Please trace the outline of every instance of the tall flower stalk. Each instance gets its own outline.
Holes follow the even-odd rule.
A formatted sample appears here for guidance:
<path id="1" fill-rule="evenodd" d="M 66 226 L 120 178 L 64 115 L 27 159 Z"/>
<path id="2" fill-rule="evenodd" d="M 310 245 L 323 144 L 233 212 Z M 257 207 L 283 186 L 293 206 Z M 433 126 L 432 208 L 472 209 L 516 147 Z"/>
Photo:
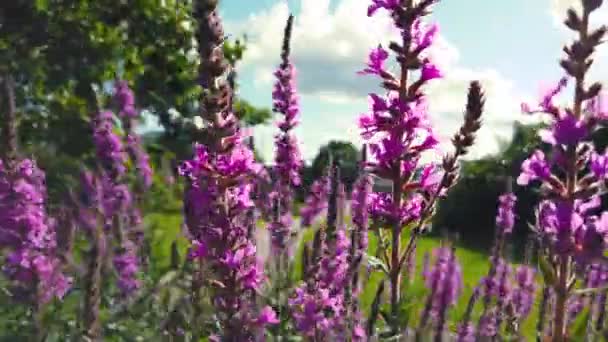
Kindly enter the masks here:
<path id="1" fill-rule="evenodd" d="M 314 341 L 344 340 L 346 335 L 350 334 L 347 314 L 349 310 L 348 303 L 345 297 L 345 290 L 351 280 L 349 276 L 349 258 L 350 244 L 343 218 L 345 199 L 344 185 L 339 183 L 339 166 L 331 164 L 331 190 L 329 198 L 327 218 L 326 224 L 320 227 L 315 243 L 315 249 L 319 255 L 314 256 L 306 276 L 305 282 L 295 289 L 295 295 L 290 298 L 289 302 L 296 329 L 305 336 Z"/>
<path id="2" fill-rule="evenodd" d="M 85 284 L 86 288 L 84 322 L 84 332 L 87 337 L 94 340 L 100 338 L 101 330 L 99 313 L 103 289 L 104 266 L 109 259 L 113 264 L 117 279 L 117 286 L 122 296 L 131 296 L 141 285 L 138 276 L 140 262 L 138 254 L 138 248 L 142 241 L 141 220 L 140 212 L 137 206 L 137 198 L 150 185 L 152 174 L 149 158 L 134 130 L 138 113 L 133 95 L 126 82 L 118 80 L 116 84 L 114 96 L 123 130 L 119 132 L 117 122 L 119 118 L 110 110 L 98 110 L 92 121 L 93 140 L 95 147 L 97 167 L 94 171 L 86 170 L 81 175 L 81 193 L 78 199 L 79 222 L 89 236 L 91 243 Z M 138 188 L 143 191 L 132 191 L 129 181 L 129 158 L 136 172 Z"/>
<path id="3" fill-rule="evenodd" d="M 2 145 L 5 152 L 0 160 L 0 249 L 6 257 L 2 269 L 16 293 L 32 307 L 36 342 L 46 339 L 42 318 L 45 306 L 54 298 L 62 299 L 71 286 L 72 280 L 64 274 L 64 266 L 57 247 L 56 221 L 47 215 L 47 199 L 45 175 L 32 159 L 18 159 L 17 146 L 17 121 L 13 78 L 7 77 L 0 81 L 7 106 L 5 113 Z"/>
<path id="4" fill-rule="evenodd" d="M 263 271 L 257 259 L 255 242 L 249 235 L 248 213 L 253 204 L 250 197 L 253 186 L 253 179 L 260 166 L 254 162 L 253 152 L 247 147 L 237 119 L 232 110 L 233 91 L 226 77 L 230 71 L 222 49 L 224 35 L 221 20 L 218 13 L 216 0 L 200 0 L 195 2 L 195 16 L 198 22 L 198 29 L 196 34 L 201 62 L 199 66 L 199 80 L 202 90 L 200 105 L 200 114 L 206 125 L 201 132 L 201 142 L 195 145 L 193 159 L 183 163 L 179 171 L 188 181 L 184 202 L 186 223 L 192 244 L 191 256 L 197 265 L 193 290 L 193 300 L 199 301 L 198 293 L 204 281 L 210 285 L 212 296 L 211 301 L 216 310 L 216 316 L 220 325 L 219 338 L 226 341 L 254 341 L 257 328 L 277 322 L 270 307 L 263 310 L 257 316 L 252 294 L 258 290 L 263 280 Z M 202 275 L 203 268 L 208 272 L 203 280 Z M 200 303 L 194 302 L 194 307 L 199 307 Z"/>
<path id="5" fill-rule="evenodd" d="M 390 227 L 390 253 L 386 261 L 389 268 L 391 315 L 396 318 L 400 300 L 401 277 L 403 265 L 408 263 L 414 251 L 416 238 L 433 212 L 436 200 L 454 183 L 457 175 L 457 159 L 462 156 L 473 143 L 475 131 L 481 126 L 479 120 L 483 107 L 483 97 L 478 83 L 472 83 L 465 115 L 465 123 L 454 139 L 455 153 L 444 158 L 443 170 L 431 164 L 420 165 L 421 156 L 435 148 L 438 142 L 427 117 L 427 100 L 423 88 L 428 82 L 442 77 L 442 72 L 430 57 L 429 50 L 438 32 L 437 25 L 426 26 L 422 20 L 438 0 L 425 0 L 416 2 L 412 0 L 392 1 L 373 0 L 368 9 L 369 17 L 381 9 L 387 10 L 400 34 L 401 42 L 391 42 L 389 48 L 394 54 L 401 71 L 395 76 L 384 67 L 390 55 L 381 45 L 371 51 L 367 67 L 359 73 L 378 76 L 387 95 L 370 94 L 371 113 L 363 115 L 359 121 L 363 138 L 368 141 L 373 161 L 367 164 L 378 177 L 392 180 L 392 193 L 375 196 L 375 201 L 372 207 L 373 215 Z M 402 229 L 408 225 L 413 227 L 409 244 L 404 250 L 401 245 Z"/>
<path id="6" fill-rule="evenodd" d="M 272 237 L 272 245 L 279 258 L 287 246 L 293 223 L 292 213 L 294 194 L 294 187 L 301 185 L 300 171 L 302 166 L 302 162 L 296 138 L 292 132 L 298 123 L 299 107 L 295 84 L 295 68 L 290 59 L 290 42 L 294 18 L 291 14 L 287 21 L 284 33 L 281 57 L 282 62 L 275 74 L 277 80 L 274 86 L 273 97 L 273 110 L 283 116 L 278 125 L 280 132 L 275 138 L 275 158 L 274 173 L 276 180 L 274 194 L 275 202 L 278 206 L 270 226 Z"/>
<path id="7" fill-rule="evenodd" d="M 541 242 L 543 263 L 547 266 L 545 276 L 555 296 L 552 337 L 553 341 L 561 342 L 567 340 L 567 307 L 576 279 L 575 269 L 584 269 L 587 264 L 602 257 L 606 247 L 607 230 L 601 215 L 592 215 L 599 208 L 600 200 L 598 190 L 606 175 L 606 164 L 602 162 L 604 156 L 600 150 L 596 152 L 590 144 L 591 134 L 603 124 L 602 106 L 597 105 L 600 101 L 601 84 L 595 83 L 589 86 L 585 83 L 587 73 L 593 63 L 592 54 L 602 42 L 607 30 L 605 26 L 591 30 L 589 23 L 590 16 L 602 5 L 602 0 L 582 0 L 582 14 L 570 8 L 564 24 L 577 34 L 577 39 L 563 49 L 566 55 L 560 64 L 566 75 L 557 85 L 545 93 L 536 106 L 522 105 L 523 112 L 547 114 L 551 120 L 548 128 L 540 132 L 541 139 L 552 147 L 549 158 L 540 150 L 535 151 L 522 165 L 522 171 L 518 179 L 519 185 L 527 185 L 532 182 L 540 182 L 545 198 L 539 205 L 535 230 Z M 571 106 L 560 106 L 556 104 L 555 98 L 571 80 L 574 84 L 574 98 Z"/>
<path id="8" fill-rule="evenodd" d="M 290 241 L 292 236 L 297 233 L 293 231 L 294 222 L 292 213 L 294 197 L 294 188 L 301 185 L 300 172 L 303 164 L 296 137 L 292 132 L 298 123 L 299 107 L 295 82 L 296 70 L 290 59 L 290 43 L 293 27 L 294 16 L 289 15 L 284 32 L 281 56 L 281 63 L 274 74 L 276 78 L 272 95 L 273 101 L 273 111 L 281 115 L 277 125 L 280 131 L 275 137 L 275 155 L 273 173 L 275 180 L 274 188 L 271 196 L 274 206 L 269 229 L 271 236 L 271 248 L 275 259 L 275 276 L 276 299 L 281 309 L 284 305 L 281 292 L 289 286 L 290 273 L 289 268 Z M 278 316 L 283 316 L 281 310 Z"/>

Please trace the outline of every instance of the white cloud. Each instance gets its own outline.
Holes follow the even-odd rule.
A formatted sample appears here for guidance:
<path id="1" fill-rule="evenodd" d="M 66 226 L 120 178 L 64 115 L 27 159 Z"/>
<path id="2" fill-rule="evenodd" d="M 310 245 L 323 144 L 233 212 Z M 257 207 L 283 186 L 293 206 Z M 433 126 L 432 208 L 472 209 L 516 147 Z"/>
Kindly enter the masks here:
<path id="1" fill-rule="evenodd" d="M 314 156 L 319 145 L 332 138 L 349 138 L 359 142 L 355 125 L 358 114 L 367 111 L 366 94 L 379 89 L 377 78 L 357 76 L 355 72 L 363 68 L 369 49 L 380 43 L 386 45 L 395 32 L 388 17 L 367 18 L 366 13 L 367 2 L 360 0 L 341 0 L 331 9 L 328 0 L 301 0 L 301 12 L 296 15 L 292 41 L 292 54 L 298 70 L 298 85 L 304 103 L 309 100 L 320 101 L 326 104 L 332 120 L 316 123 L 303 122 L 300 137 L 306 142 L 304 155 Z M 441 36 L 433 55 L 446 70 L 447 76 L 429 87 L 431 116 L 441 137 L 447 142 L 460 125 L 465 104 L 468 85 L 471 80 L 480 80 L 487 96 L 484 126 L 480 132 L 477 147 L 472 150 L 472 156 L 479 156 L 498 151 L 498 138 L 505 139 L 511 137 L 513 120 L 521 118 L 519 107 L 521 98 L 510 81 L 494 69 L 473 69 L 460 66 L 458 49 Z M 286 2 L 280 2 L 270 8 L 250 16 L 248 20 L 240 24 L 228 23 L 227 31 L 236 33 L 246 30 L 248 37 L 248 48 L 242 67 L 253 72 L 253 81 L 258 89 L 269 89 L 273 80 L 272 72 L 278 63 L 283 28 L 289 11 Z M 271 128 L 260 128 L 255 135 L 265 140 L 265 155 L 272 152 Z M 353 104 L 362 105 L 355 113 L 346 111 L 345 106 L 352 108 Z"/>

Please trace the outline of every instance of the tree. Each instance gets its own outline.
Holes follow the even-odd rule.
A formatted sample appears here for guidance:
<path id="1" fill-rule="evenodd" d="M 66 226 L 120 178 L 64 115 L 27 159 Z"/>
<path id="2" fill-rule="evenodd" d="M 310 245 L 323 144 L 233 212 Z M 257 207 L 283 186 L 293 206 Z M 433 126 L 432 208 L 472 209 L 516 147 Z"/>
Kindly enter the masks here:
<path id="1" fill-rule="evenodd" d="M 524 247 L 526 238 L 529 231 L 528 223 L 534 221 L 534 204 L 538 200 L 535 190 L 528 188 L 520 188 L 514 183 L 521 170 L 521 164 L 534 149 L 544 147 L 538 137 L 539 125 L 527 125 L 516 124 L 511 141 L 498 154 L 477 160 L 463 162 L 461 166 L 461 174 L 459 182 L 451 189 L 447 198 L 441 201 L 438 212 L 433 221 L 434 234 L 441 234 L 447 231 L 457 233 L 462 242 L 474 248 L 488 249 L 492 246 L 495 229 L 494 227 L 498 196 L 504 192 L 508 186 L 512 187 L 517 196 L 516 214 L 519 219 L 514 230 L 513 247 L 521 252 Z M 524 253 L 515 253 L 520 256 Z"/>
<path id="2" fill-rule="evenodd" d="M 178 134 L 179 127 L 171 120 L 171 108 L 185 117 L 196 115 L 199 91 L 195 78 L 197 74 L 197 59 L 195 45 L 191 1 L 180 0 L 121 2 L 110 0 L 84 0 L 80 1 L 50 0 L 15 0 L 4 3 L 0 8 L 0 73 L 10 73 L 17 82 L 19 107 L 26 115 L 22 116 L 23 139 L 27 141 L 50 141 L 59 146 L 59 150 L 78 155 L 88 148 L 79 144 L 71 144 L 74 140 L 70 133 L 76 134 L 86 127 L 87 116 L 97 105 L 91 84 L 102 85 L 118 76 L 129 81 L 134 89 L 139 107 L 158 117 L 159 121 L 168 133 Z M 248 126 L 266 122 L 271 116 L 269 110 L 255 108 L 245 101 L 236 101 L 236 112 Z M 235 39 L 224 45 L 228 60 L 235 65 L 241 60 L 246 47 L 242 39 Z"/>
<path id="3" fill-rule="evenodd" d="M 188 118 L 198 114 L 197 57 L 195 46 L 191 0 L 116 1 L 112 0 L 12 0 L 2 2 L 0 12 L 0 74 L 10 74 L 16 83 L 21 145 L 29 153 L 35 151 L 49 156 L 48 160 L 69 159 L 81 159 L 90 154 L 92 147 L 89 137 L 89 117 L 99 107 L 98 95 L 107 93 L 109 82 L 118 77 L 128 80 L 135 93 L 138 107 L 157 117 L 166 133 L 157 141 L 160 145 L 175 151 L 180 157 L 189 152 L 191 141 L 190 133 L 180 122 L 172 119 L 172 112 L 179 113 L 179 117 Z M 236 99 L 235 111 L 247 126 L 263 123 L 271 117 L 270 110 L 253 107 L 242 99 Z M 231 39 L 224 46 L 229 60 L 236 65 L 246 51 L 244 39 Z M 65 170 L 50 170 L 44 165 L 48 173 L 63 174 Z M 95 92 L 92 85 L 97 85 L 99 92 Z M 53 163 L 60 167 L 65 163 Z"/>
<path id="4" fill-rule="evenodd" d="M 343 141 L 330 141 L 329 143 L 321 147 L 317 155 L 314 159 L 312 163 L 310 175 L 312 179 L 307 181 L 311 182 L 323 175 L 329 163 L 330 157 L 339 162 L 340 168 L 341 180 L 345 185 L 348 190 L 350 190 L 358 175 L 359 169 L 360 152 L 352 143 Z"/>

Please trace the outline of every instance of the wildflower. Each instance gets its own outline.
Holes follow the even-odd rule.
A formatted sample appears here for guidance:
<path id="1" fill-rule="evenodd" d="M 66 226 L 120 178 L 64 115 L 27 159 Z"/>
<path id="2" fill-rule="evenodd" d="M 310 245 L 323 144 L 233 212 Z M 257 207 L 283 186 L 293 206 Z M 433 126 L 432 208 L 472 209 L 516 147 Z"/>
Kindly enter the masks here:
<path id="1" fill-rule="evenodd" d="M 500 204 L 497 215 L 496 220 L 496 224 L 502 229 L 504 233 L 508 234 L 512 232 L 515 221 L 515 217 L 513 212 L 516 200 L 515 194 L 510 193 L 506 193 L 508 194 L 501 195 L 499 199 Z"/>
<path id="2" fill-rule="evenodd" d="M 63 274 L 61 261 L 58 254 L 55 222 L 47 216 L 45 205 L 46 198 L 45 175 L 32 160 L 26 159 L 17 162 L 12 172 L 4 168 L 0 161 L 0 248 L 7 249 L 6 262 L 2 269 L 17 286 L 36 293 L 38 285 L 41 291 L 34 301 L 44 304 L 55 298 L 62 298 L 71 286 L 72 280 Z"/>
<path id="3" fill-rule="evenodd" d="M 272 233 L 272 243 L 276 251 L 281 252 L 286 247 L 292 223 L 291 213 L 293 204 L 293 188 L 301 184 L 300 173 L 303 164 L 295 136 L 290 132 L 297 124 L 299 111 L 295 85 L 295 68 L 290 59 L 290 40 L 293 21 L 293 16 L 290 16 L 286 25 L 282 51 L 282 62 L 275 74 L 277 78 L 273 93 L 273 110 L 283 115 L 283 119 L 277 124 L 281 132 L 274 138 L 276 147 L 274 173 L 278 179 L 274 190 L 278 207 L 269 227 Z"/>
<path id="4" fill-rule="evenodd" d="M 525 160 L 522 164 L 522 171 L 517 179 L 517 183 L 520 185 L 528 185 L 532 181 L 539 179 L 540 180 L 546 180 L 551 176 L 551 172 L 550 167 L 546 160 L 543 152 L 539 150 L 536 150 L 531 157 Z"/>

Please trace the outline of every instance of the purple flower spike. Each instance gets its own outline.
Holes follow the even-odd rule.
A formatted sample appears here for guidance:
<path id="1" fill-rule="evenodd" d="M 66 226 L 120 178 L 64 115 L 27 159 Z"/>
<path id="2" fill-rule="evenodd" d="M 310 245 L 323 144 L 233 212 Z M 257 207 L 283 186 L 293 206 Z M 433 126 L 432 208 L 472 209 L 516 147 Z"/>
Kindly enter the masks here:
<path id="1" fill-rule="evenodd" d="M 114 117 L 112 112 L 106 111 L 101 111 L 93 122 L 94 124 L 94 128 L 93 137 L 98 159 L 107 172 L 109 172 L 113 177 L 122 176 L 126 171 L 127 156 L 125 152 L 121 138 L 114 132 Z"/>
<path id="2" fill-rule="evenodd" d="M 533 305 L 536 288 L 535 277 L 535 270 L 528 266 L 523 265 L 517 267 L 515 278 L 517 286 L 512 296 L 512 301 L 517 318 L 521 320 L 525 319 L 529 314 Z"/>
<path id="3" fill-rule="evenodd" d="M 307 227 L 311 226 L 313 222 L 323 211 L 327 209 L 327 203 L 330 186 L 330 180 L 329 176 L 324 176 L 313 183 L 310 193 L 306 199 L 305 203 L 301 210 L 301 223 L 303 227 Z"/>
<path id="4" fill-rule="evenodd" d="M 476 331 L 475 327 L 473 323 L 470 322 L 465 324 L 458 327 L 458 336 L 457 341 L 460 342 L 474 342 L 476 341 L 476 337 L 475 335 Z"/>
<path id="5" fill-rule="evenodd" d="M 290 16 L 285 29 L 282 52 L 282 62 L 275 74 L 277 80 L 274 86 L 273 97 L 273 110 L 283 117 L 278 123 L 280 133 L 275 136 L 275 157 L 274 174 L 277 179 L 274 189 L 273 205 L 278 205 L 269 226 L 272 236 L 272 242 L 275 252 L 282 253 L 288 246 L 288 242 L 291 232 L 293 220 L 291 215 L 293 204 L 294 188 L 301 184 L 300 173 L 303 163 L 296 138 L 292 132 L 293 128 L 297 127 L 299 111 L 295 82 L 295 68 L 290 59 L 290 43 L 293 21 L 293 16 Z"/>
<path id="6" fill-rule="evenodd" d="M 54 298 L 62 298 L 71 286 L 72 280 L 63 274 L 61 261 L 58 254 L 55 221 L 47 217 L 45 205 L 46 198 L 45 175 L 36 165 L 33 161 L 26 159 L 19 162 L 16 166 L 14 172 L 4 169 L 0 162 L 0 248 L 9 250 L 3 269 L 8 278 L 13 281 L 15 286 L 26 289 L 35 293 L 38 285 L 41 291 L 36 298 L 37 302 L 43 304 Z"/>
<path id="7" fill-rule="evenodd" d="M 114 97 L 118 107 L 120 115 L 129 118 L 135 118 L 138 114 L 138 113 L 135 107 L 135 99 L 134 95 L 132 91 L 129 87 L 127 81 L 120 80 L 115 83 L 115 92 Z"/>
<path id="8" fill-rule="evenodd" d="M 455 304 L 462 289 L 462 272 L 461 267 L 455 258 L 452 249 L 448 248 L 440 248 L 434 251 L 436 260 L 425 279 L 425 284 L 433 293 L 431 311 L 431 317 L 438 318 L 442 317 L 445 313 L 448 307 Z"/>
<path id="9" fill-rule="evenodd" d="M 500 203 L 496 220 L 496 224 L 501 228 L 504 233 L 509 234 L 512 232 L 515 221 L 514 209 L 516 200 L 515 194 L 511 193 L 506 193 L 508 194 L 501 195 L 499 199 L 499 203 Z"/>
<path id="10" fill-rule="evenodd" d="M 124 295 L 128 295 L 134 292 L 140 287 L 140 283 L 137 277 L 139 266 L 136 251 L 132 243 L 126 242 L 117 255 L 114 256 L 113 263 L 119 278 L 118 281 L 118 287 Z"/>

